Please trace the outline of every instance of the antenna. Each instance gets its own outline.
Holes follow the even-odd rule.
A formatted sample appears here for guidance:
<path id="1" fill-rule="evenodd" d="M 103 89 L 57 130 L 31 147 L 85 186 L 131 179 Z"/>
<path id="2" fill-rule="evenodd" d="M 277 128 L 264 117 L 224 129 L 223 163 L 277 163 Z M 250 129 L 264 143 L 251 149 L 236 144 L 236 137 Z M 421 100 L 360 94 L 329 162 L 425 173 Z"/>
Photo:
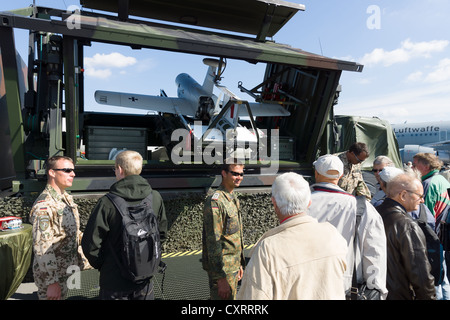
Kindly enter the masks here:
<path id="1" fill-rule="evenodd" d="M 320 37 L 318 38 L 319 42 L 319 44 L 322 57 L 323 55 L 322 45 L 321 42 Z"/>

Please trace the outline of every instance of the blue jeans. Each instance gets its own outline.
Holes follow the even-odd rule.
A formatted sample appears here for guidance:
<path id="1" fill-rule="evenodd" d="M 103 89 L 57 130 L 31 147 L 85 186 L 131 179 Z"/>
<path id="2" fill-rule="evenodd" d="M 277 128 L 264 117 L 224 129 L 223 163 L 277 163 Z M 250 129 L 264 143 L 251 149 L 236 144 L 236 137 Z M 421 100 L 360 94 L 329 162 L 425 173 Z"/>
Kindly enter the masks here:
<path id="1" fill-rule="evenodd" d="M 444 275 L 443 281 L 441 285 L 435 287 L 436 289 L 436 299 L 439 300 L 450 300 L 450 284 L 447 275 L 447 264 L 446 262 L 447 258 L 445 253 L 444 256 L 445 258 L 443 263 Z"/>

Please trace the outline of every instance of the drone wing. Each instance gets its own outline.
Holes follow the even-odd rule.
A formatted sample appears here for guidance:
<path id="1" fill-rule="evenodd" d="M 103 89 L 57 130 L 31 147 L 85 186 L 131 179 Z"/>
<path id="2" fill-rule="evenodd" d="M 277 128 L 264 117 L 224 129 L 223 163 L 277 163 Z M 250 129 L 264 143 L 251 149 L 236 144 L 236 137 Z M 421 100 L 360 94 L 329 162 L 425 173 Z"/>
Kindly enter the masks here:
<path id="1" fill-rule="evenodd" d="M 194 106 L 185 99 L 181 98 L 175 98 L 160 96 L 155 96 L 136 94 L 105 91 L 95 91 L 95 99 L 97 103 L 105 105 L 110 105 L 136 109 L 154 111 L 166 113 L 172 113 L 176 114 L 179 113 L 186 116 L 195 116 L 196 110 L 195 106 Z"/>

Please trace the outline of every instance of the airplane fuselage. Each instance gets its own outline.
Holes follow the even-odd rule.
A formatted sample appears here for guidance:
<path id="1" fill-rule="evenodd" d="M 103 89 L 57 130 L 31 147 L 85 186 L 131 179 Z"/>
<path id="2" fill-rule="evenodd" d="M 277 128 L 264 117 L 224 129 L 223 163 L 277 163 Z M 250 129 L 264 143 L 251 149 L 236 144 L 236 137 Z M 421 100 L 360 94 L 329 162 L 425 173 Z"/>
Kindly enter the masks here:
<path id="1" fill-rule="evenodd" d="M 403 162 L 412 161 L 415 154 L 423 152 L 436 154 L 444 163 L 450 163 L 450 121 L 443 121 L 441 122 L 430 122 L 392 125 L 399 147 Z"/>
<path id="2" fill-rule="evenodd" d="M 431 122 L 404 124 L 392 125 L 395 134 L 399 144 L 399 148 L 402 148 L 406 145 L 421 145 L 439 142 L 440 141 L 445 141 L 450 139 L 450 121 L 442 121 L 444 122 L 429 123 Z"/>
<path id="3" fill-rule="evenodd" d="M 175 80 L 177 87 L 177 94 L 178 98 L 186 99 L 196 107 L 198 107 L 200 101 L 203 97 L 207 98 L 211 97 L 214 101 L 216 97 L 211 92 L 207 92 L 200 84 L 189 75 L 185 73 L 182 73 L 177 76 Z"/>

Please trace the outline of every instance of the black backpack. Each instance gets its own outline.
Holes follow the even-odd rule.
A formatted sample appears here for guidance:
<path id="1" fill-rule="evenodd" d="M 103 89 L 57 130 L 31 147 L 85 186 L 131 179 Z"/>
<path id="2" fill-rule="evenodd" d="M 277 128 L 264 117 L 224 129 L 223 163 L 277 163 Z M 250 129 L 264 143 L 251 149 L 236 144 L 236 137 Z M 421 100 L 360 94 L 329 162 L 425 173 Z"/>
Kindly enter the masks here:
<path id="1" fill-rule="evenodd" d="M 424 234 L 426 239 L 427 251 L 428 259 L 431 266 L 431 273 L 434 277 L 435 281 L 435 287 L 441 284 L 443 280 L 444 276 L 443 261 L 444 258 L 443 253 L 443 247 L 438 236 L 437 235 L 427 222 L 427 218 L 425 209 L 423 208 L 424 204 L 420 204 L 420 209 L 419 218 L 415 220 L 418 224 L 422 230 Z"/>
<path id="2" fill-rule="evenodd" d="M 107 196 L 112 202 L 120 213 L 122 217 L 123 224 L 122 231 L 123 247 L 120 257 L 118 257 L 111 243 L 110 244 L 113 255 L 121 270 L 122 275 L 126 278 L 136 283 L 141 283 L 151 278 L 158 270 L 159 266 L 164 264 L 161 261 L 160 235 L 157 218 L 153 212 L 152 203 L 152 193 L 142 200 L 141 204 L 135 205 L 130 205 L 122 198 L 109 192 Z"/>

